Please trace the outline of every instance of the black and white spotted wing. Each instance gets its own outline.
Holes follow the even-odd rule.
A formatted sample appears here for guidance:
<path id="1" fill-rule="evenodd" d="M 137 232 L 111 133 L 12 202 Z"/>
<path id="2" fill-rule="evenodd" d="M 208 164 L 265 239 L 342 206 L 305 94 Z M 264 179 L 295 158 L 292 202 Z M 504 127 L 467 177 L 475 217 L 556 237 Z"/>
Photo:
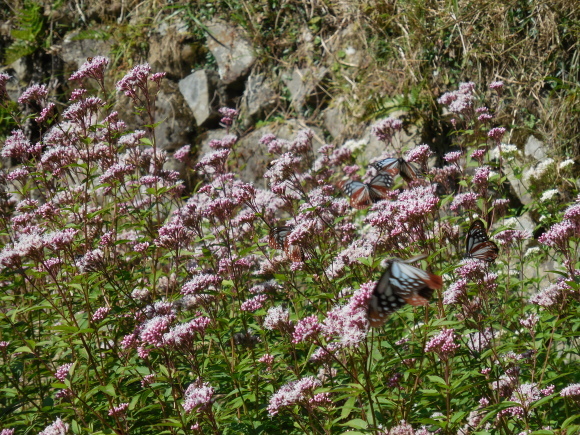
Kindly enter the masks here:
<path id="1" fill-rule="evenodd" d="M 442 278 L 413 266 L 398 258 L 388 259 L 386 268 L 374 289 L 368 307 L 369 322 L 372 327 L 378 327 L 383 325 L 386 321 L 389 315 L 406 304 L 417 306 L 422 305 L 427 305 L 435 289 L 441 288 L 442 284 Z"/>
<path id="2" fill-rule="evenodd" d="M 395 175 L 398 173 L 408 182 L 423 176 L 423 175 L 419 168 L 412 163 L 407 161 L 401 157 L 399 158 L 387 158 L 376 162 L 370 165 L 382 173 L 387 173 L 391 175 Z"/>
<path id="3" fill-rule="evenodd" d="M 484 224 L 479 218 L 471 224 L 466 236 L 466 252 L 465 257 L 477 259 L 492 263 L 497 258 L 499 250 L 498 246 L 493 242 L 489 240 Z"/>
<path id="4" fill-rule="evenodd" d="M 352 206 L 358 209 L 363 209 L 381 200 L 388 198 L 388 192 L 393 183 L 393 177 L 387 173 L 379 173 L 368 183 L 363 183 L 359 181 L 349 181 L 341 183 L 339 186 L 349 198 Z"/>

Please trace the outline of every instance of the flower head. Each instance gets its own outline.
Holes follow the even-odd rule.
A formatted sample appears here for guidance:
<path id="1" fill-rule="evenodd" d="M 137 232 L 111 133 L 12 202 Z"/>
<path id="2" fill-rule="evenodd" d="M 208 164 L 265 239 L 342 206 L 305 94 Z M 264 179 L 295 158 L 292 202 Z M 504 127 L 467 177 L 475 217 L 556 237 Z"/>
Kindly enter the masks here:
<path id="1" fill-rule="evenodd" d="M 204 383 L 199 378 L 190 385 L 185 392 L 184 397 L 184 402 L 183 406 L 186 413 L 191 413 L 194 409 L 200 412 L 209 410 L 211 406 L 214 393 L 214 388 L 208 383 Z"/>

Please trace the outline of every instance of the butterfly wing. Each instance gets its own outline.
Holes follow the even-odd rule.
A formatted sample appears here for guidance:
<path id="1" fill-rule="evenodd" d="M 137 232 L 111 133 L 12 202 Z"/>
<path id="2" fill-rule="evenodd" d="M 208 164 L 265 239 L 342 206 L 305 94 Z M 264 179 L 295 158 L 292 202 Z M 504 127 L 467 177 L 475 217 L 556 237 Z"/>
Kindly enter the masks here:
<path id="1" fill-rule="evenodd" d="M 473 258 L 489 262 L 493 262 L 498 256 L 499 249 L 495 243 L 489 240 L 485 227 L 482 221 L 478 219 L 471 224 L 466 237 L 466 258 Z"/>
<path id="2" fill-rule="evenodd" d="M 352 206 L 358 209 L 363 209 L 370 206 L 373 202 L 371 198 L 368 185 L 359 181 L 351 181 L 353 180 L 342 183 L 340 187 L 349 198 Z"/>
<path id="3" fill-rule="evenodd" d="M 376 176 L 367 184 L 370 198 L 373 203 L 377 202 L 384 199 L 388 198 L 388 194 L 389 190 L 393 183 L 393 178 L 390 174 L 385 172 L 381 172 Z"/>
<path id="4" fill-rule="evenodd" d="M 286 237 L 293 227 L 291 226 L 277 226 L 279 227 L 274 227 L 270 230 L 269 235 L 269 246 L 274 249 L 283 249 L 285 245 L 285 241 Z"/>
<path id="5" fill-rule="evenodd" d="M 490 241 L 486 241 L 478 244 L 474 246 L 472 250 L 469 252 L 468 257 L 477 259 L 482 260 L 488 262 L 493 262 L 498 256 L 499 248 L 494 242 Z"/>
<path id="6" fill-rule="evenodd" d="M 370 165 L 380 172 L 385 172 L 393 176 L 399 173 L 400 167 L 400 159 L 396 158 L 387 158 L 373 163 Z"/>
<path id="7" fill-rule="evenodd" d="M 391 259 L 373 291 L 368 308 L 369 320 L 372 327 L 377 327 L 383 325 L 391 313 L 397 310 L 406 304 L 414 305 L 415 306 L 428 304 L 434 290 L 442 287 L 442 277 L 432 274 L 410 265 L 403 261 L 398 259 Z"/>
<path id="8" fill-rule="evenodd" d="M 403 158 L 400 158 L 399 166 L 399 170 L 400 174 L 405 180 L 405 181 L 409 182 L 422 176 L 423 174 L 417 166 L 410 162 L 405 161 Z"/>

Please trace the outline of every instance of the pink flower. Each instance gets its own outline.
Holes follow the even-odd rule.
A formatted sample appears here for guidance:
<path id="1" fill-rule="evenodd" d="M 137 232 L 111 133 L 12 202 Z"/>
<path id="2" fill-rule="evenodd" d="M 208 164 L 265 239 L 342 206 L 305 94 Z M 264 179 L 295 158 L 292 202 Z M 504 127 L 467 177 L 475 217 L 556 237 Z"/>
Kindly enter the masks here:
<path id="1" fill-rule="evenodd" d="M 474 151 L 473 151 L 470 157 L 481 162 L 484 155 L 485 155 L 486 151 L 485 149 L 478 149 Z"/>
<path id="2" fill-rule="evenodd" d="M 67 363 L 69 364 L 64 364 L 60 366 L 57 370 L 55 374 L 55 379 L 56 377 L 59 381 L 64 382 L 69 373 L 70 369 L 71 368 L 73 364 L 71 363 Z"/>
<path id="3" fill-rule="evenodd" d="M 125 412 L 128 408 L 129 407 L 129 403 L 122 403 L 115 407 L 114 407 L 108 411 L 108 415 L 120 418 L 124 417 Z"/>
<path id="4" fill-rule="evenodd" d="M 498 127 L 496 128 L 492 128 L 488 133 L 488 137 L 493 139 L 499 144 L 501 140 L 506 131 L 506 129 L 502 127 Z"/>
<path id="5" fill-rule="evenodd" d="M 486 266 L 484 262 L 479 260 L 473 259 L 466 259 L 461 261 L 460 267 L 456 269 L 456 273 L 463 278 L 472 279 L 470 280 L 482 279 L 485 275 Z"/>
<path id="6" fill-rule="evenodd" d="M 505 230 L 493 236 L 498 242 L 501 245 L 509 247 L 514 244 L 532 238 L 532 236 L 529 232 L 525 231 L 517 230 Z"/>
<path id="7" fill-rule="evenodd" d="M 493 90 L 499 90 L 503 89 L 504 85 L 503 81 L 495 81 L 491 83 L 490 82 L 489 88 Z"/>
<path id="8" fill-rule="evenodd" d="M 563 280 L 561 280 L 556 283 L 549 285 L 549 286 L 530 298 L 530 303 L 538 305 L 545 308 L 548 308 L 553 306 L 560 302 L 566 293 L 570 291 L 570 286 Z"/>
<path id="9" fill-rule="evenodd" d="M 576 384 L 571 384 L 561 390 L 560 395 L 563 397 L 573 397 L 580 396 L 580 383 L 574 383 Z"/>
<path id="10" fill-rule="evenodd" d="M 318 320 L 317 316 L 313 315 L 300 320 L 297 324 L 294 330 L 293 334 L 293 338 L 292 342 L 295 344 L 302 342 L 310 338 L 315 337 L 321 332 L 322 328 Z"/>
<path id="11" fill-rule="evenodd" d="M 48 91 L 45 85 L 41 85 L 35 84 L 26 89 L 17 101 L 21 104 L 25 104 L 31 102 L 36 102 L 40 104 L 44 102 L 48 95 Z"/>
<path id="12" fill-rule="evenodd" d="M 444 160 L 449 163 L 458 163 L 462 155 L 462 153 L 458 151 L 454 151 L 456 152 L 450 152 L 444 155 Z"/>
<path id="13" fill-rule="evenodd" d="M 237 110 L 225 107 L 219 109 L 219 113 L 224 117 L 220 120 L 220 123 L 228 127 L 232 125 L 235 119 L 238 115 L 239 113 Z"/>
<path id="14" fill-rule="evenodd" d="M 184 395 L 184 402 L 183 406 L 186 413 L 190 413 L 194 410 L 201 412 L 209 410 L 211 406 L 214 393 L 214 388 L 208 383 L 203 383 L 199 377 L 196 381 L 189 385 Z"/>
<path id="15" fill-rule="evenodd" d="M 446 359 L 454 353 L 460 346 L 459 344 L 455 343 L 455 336 L 454 329 L 443 329 L 439 334 L 431 338 L 427 343 L 425 347 L 425 352 L 434 352 L 438 354 L 442 359 Z"/>
<path id="16" fill-rule="evenodd" d="M 145 376 L 144 376 L 141 382 L 142 389 L 150 385 L 155 379 L 155 374 L 150 374 Z"/>
<path id="17" fill-rule="evenodd" d="M 288 148 L 290 152 L 298 154 L 302 154 L 306 153 L 312 149 L 312 141 L 314 134 L 312 130 L 308 129 L 305 129 L 298 132 L 294 140 L 290 144 Z"/>
<path id="18" fill-rule="evenodd" d="M 269 309 L 263 323 L 263 327 L 268 330 L 282 329 L 290 325 L 289 316 L 289 311 L 281 306 L 277 306 Z"/>
<path id="19" fill-rule="evenodd" d="M 265 364 L 270 368 L 272 367 L 274 361 L 274 357 L 270 354 L 264 354 L 258 361 Z"/>
<path id="20" fill-rule="evenodd" d="M 455 304 L 461 301 L 462 297 L 466 295 L 467 284 L 467 280 L 465 278 L 461 278 L 452 284 L 444 291 L 443 296 L 443 304 L 449 305 L 451 304 Z"/>
<path id="21" fill-rule="evenodd" d="M 5 141 L 1 153 L 2 158 L 9 158 L 20 159 L 24 157 L 33 150 L 33 146 L 21 130 L 14 130 L 9 137 Z"/>
<path id="22" fill-rule="evenodd" d="M 565 220 L 556 224 L 555 224 L 546 232 L 539 237 L 538 241 L 543 244 L 552 247 L 556 247 L 564 250 L 567 248 L 570 238 L 578 233 L 578 228 L 569 220 Z"/>
<path id="23" fill-rule="evenodd" d="M 460 194 L 456 195 L 451 204 L 450 207 L 451 210 L 456 211 L 460 208 L 471 210 L 475 210 L 477 200 L 480 196 L 479 194 L 472 192 L 467 192 Z"/>
<path id="24" fill-rule="evenodd" d="M 101 307 L 97 309 L 93 315 L 92 320 L 94 322 L 99 322 L 103 320 L 107 315 L 109 313 L 110 309 L 109 307 Z"/>
<path id="25" fill-rule="evenodd" d="M 322 385 L 320 381 L 312 376 L 309 376 L 296 381 L 293 381 L 283 386 L 271 397 L 267 408 L 270 416 L 278 414 L 281 409 L 298 403 L 303 403 L 310 399 L 314 390 Z"/>
<path id="26" fill-rule="evenodd" d="M 177 160 L 181 162 L 185 162 L 189 159 L 190 149 L 190 145 L 186 145 L 174 152 L 173 157 Z"/>
<path id="27" fill-rule="evenodd" d="M 59 418 L 57 418 L 55 422 L 47 427 L 42 431 L 37 434 L 39 435 L 65 435 L 69 429 L 69 425 L 65 423 Z"/>
<path id="28" fill-rule="evenodd" d="M 267 299 L 267 296 L 263 294 L 259 294 L 254 297 L 243 302 L 239 309 L 242 311 L 246 311 L 253 312 L 263 307 L 264 303 Z"/>
<path id="29" fill-rule="evenodd" d="M 425 165 L 428 159 L 433 153 L 428 145 L 423 144 L 417 146 L 408 152 L 406 156 L 406 160 L 410 162 L 416 162 L 421 165 Z"/>
<path id="30" fill-rule="evenodd" d="M 532 330 L 537 323 L 539 319 L 538 315 L 534 313 L 531 313 L 528 317 L 524 319 L 520 319 L 519 321 L 521 325 L 531 330 Z"/>
<path id="31" fill-rule="evenodd" d="M 487 188 L 488 181 L 491 174 L 491 169 L 487 166 L 484 166 L 476 168 L 475 173 L 472 180 L 475 185 L 481 190 L 483 190 Z"/>
<path id="32" fill-rule="evenodd" d="M 391 117 L 389 117 L 378 122 L 373 126 L 371 132 L 380 140 L 386 142 L 390 142 L 392 138 L 396 132 L 401 130 L 403 126 L 402 121 Z"/>
<path id="33" fill-rule="evenodd" d="M 192 345 L 193 339 L 196 334 L 203 334 L 211 321 L 208 317 L 200 316 L 188 322 L 177 325 L 171 328 L 171 330 L 163 335 L 163 340 L 164 344 L 176 347 L 183 346 L 188 346 Z"/>
<path id="34" fill-rule="evenodd" d="M 42 109 L 41 113 L 37 118 L 36 116 L 35 120 L 39 124 L 46 121 L 53 111 L 56 106 L 54 103 L 49 103 L 46 107 Z"/>
<path id="35" fill-rule="evenodd" d="M 70 76 L 69 80 L 81 80 L 84 78 L 92 78 L 101 82 L 104 78 L 104 72 L 109 63 L 109 59 L 102 56 L 95 56 L 90 60 L 86 62 L 81 66 L 79 70 L 74 73 Z"/>
<path id="36" fill-rule="evenodd" d="M 169 316 L 156 316 L 149 320 L 144 324 L 142 329 L 140 333 L 140 338 L 143 343 L 146 343 L 156 347 L 161 347 L 164 343 L 163 336 L 168 329 L 170 324 L 172 320 Z"/>
<path id="37" fill-rule="evenodd" d="M 320 406 L 327 407 L 331 405 L 332 405 L 332 401 L 330 397 L 330 393 L 320 393 L 315 395 L 308 401 L 309 405 L 316 406 Z"/>
<path id="38" fill-rule="evenodd" d="M 136 66 L 119 81 L 116 85 L 117 90 L 124 93 L 127 96 L 131 97 L 135 97 L 138 89 L 147 90 L 147 82 L 148 76 L 151 71 L 151 67 L 147 64 L 142 64 Z"/>

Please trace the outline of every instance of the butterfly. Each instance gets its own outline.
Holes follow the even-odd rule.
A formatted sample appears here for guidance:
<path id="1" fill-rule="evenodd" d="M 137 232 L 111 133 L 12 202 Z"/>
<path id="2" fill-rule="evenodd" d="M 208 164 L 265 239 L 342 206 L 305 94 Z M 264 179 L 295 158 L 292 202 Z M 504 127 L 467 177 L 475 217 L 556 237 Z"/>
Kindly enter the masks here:
<path id="1" fill-rule="evenodd" d="M 369 301 L 368 310 L 369 323 L 373 327 L 380 327 L 386 322 L 388 315 L 399 309 L 406 304 L 416 306 L 428 304 L 434 290 L 442 287 L 442 277 L 428 272 L 411 265 L 406 261 L 396 258 L 392 258 L 387 261 L 386 268 L 374 289 Z"/>
<path id="2" fill-rule="evenodd" d="M 383 199 L 388 198 L 388 192 L 393 183 L 393 177 L 387 173 L 381 173 L 372 178 L 369 183 L 362 183 L 364 182 L 350 180 L 341 182 L 339 186 L 350 199 L 351 205 L 358 209 L 363 209 Z"/>
<path id="3" fill-rule="evenodd" d="M 301 247 L 296 245 L 290 245 L 287 240 L 288 234 L 293 230 L 294 226 L 280 226 L 272 228 L 269 233 L 269 246 L 274 249 L 283 249 L 287 257 L 293 262 L 300 262 L 304 260 L 305 256 Z"/>
<path id="4" fill-rule="evenodd" d="M 482 260 L 488 262 L 492 262 L 497 258 L 499 250 L 498 246 L 488 238 L 485 227 L 482 221 L 478 219 L 471 224 L 466 236 L 466 252 L 465 257 Z"/>
<path id="5" fill-rule="evenodd" d="M 391 175 L 395 175 L 398 173 L 402 176 L 405 181 L 409 182 L 422 176 L 422 173 L 419 168 L 412 163 L 408 162 L 402 158 L 388 158 L 375 162 L 370 165 L 382 173 L 388 172 Z"/>

